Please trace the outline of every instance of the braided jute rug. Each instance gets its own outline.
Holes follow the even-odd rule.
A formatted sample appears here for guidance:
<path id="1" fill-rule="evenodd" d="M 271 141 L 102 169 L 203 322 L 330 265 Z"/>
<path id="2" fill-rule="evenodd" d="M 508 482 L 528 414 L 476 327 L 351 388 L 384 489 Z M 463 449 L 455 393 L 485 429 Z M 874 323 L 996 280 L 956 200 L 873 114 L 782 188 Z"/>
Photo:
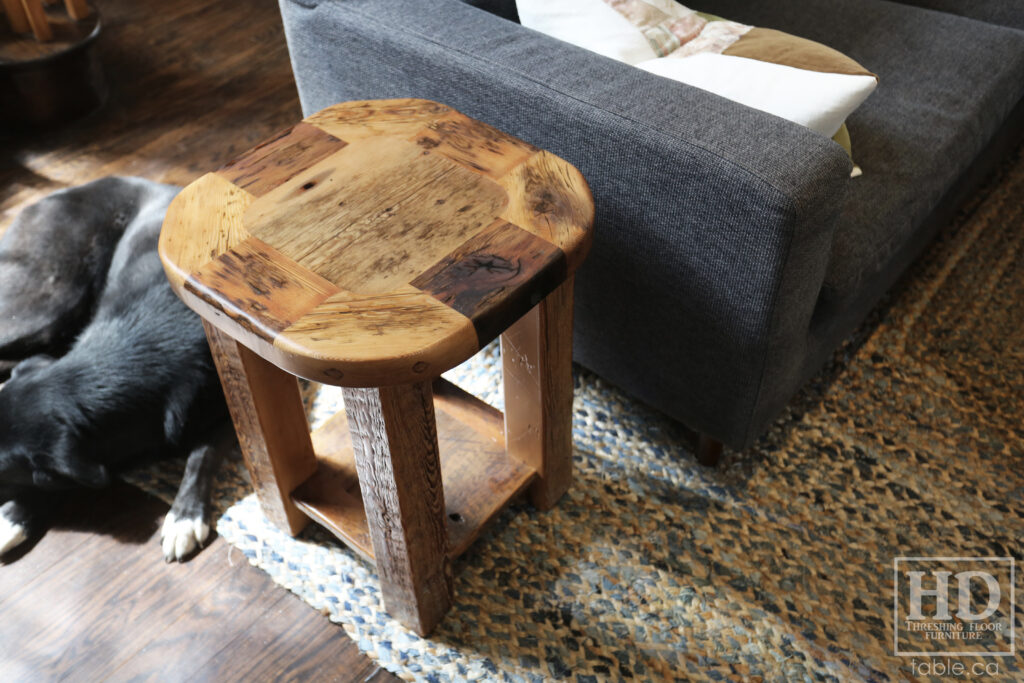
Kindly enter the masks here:
<path id="1" fill-rule="evenodd" d="M 419 638 L 386 616 L 374 570 L 323 531 L 313 528 L 294 540 L 266 524 L 240 470 L 232 469 L 221 479 L 219 533 L 277 581 L 340 624 L 369 656 L 404 679 L 429 681 L 666 680 L 859 681 L 952 680 L 939 670 L 911 669 L 913 658 L 894 656 L 894 558 L 902 557 L 1021 557 L 1024 516 L 1024 164 L 1019 149 L 812 383 L 803 390 L 766 436 L 745 454 L 728 453 L 717 470 L 698 466 L 682 429 L 586 371 L 577 370 L 574 414 L 575 478 L 572 489 L 554 510 L 540 514 L 524 503 L 501 516 L 455 568 L 455 605 L 431 638 Z M 988 680 L 1024 680 L 1021 571 L 1016 572 L 1016 657 L 948 657 L 946 664 L 985 662 Z M 456 382 L 500 406 L 496 349 L 490 348 L 451 374 Z M 135 477 L 144 488 L 173 496 L 176 472 L 150 470 Z M 324 389 L 311 405 L 314 422 L 323 419 L 340 404 L 337 391 Z"/>

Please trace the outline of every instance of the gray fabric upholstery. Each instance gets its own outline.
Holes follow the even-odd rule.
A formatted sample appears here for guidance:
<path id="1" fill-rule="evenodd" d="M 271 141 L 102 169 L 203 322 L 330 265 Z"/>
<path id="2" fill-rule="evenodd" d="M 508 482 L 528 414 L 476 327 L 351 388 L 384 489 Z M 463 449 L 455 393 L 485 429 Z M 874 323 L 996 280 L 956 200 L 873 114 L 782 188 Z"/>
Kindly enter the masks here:
<path id="1" fill-rule="evenodd" d="M 1019 0 L 896 0 L 904 3 L 964 16 L 979 20 L 1024 30 L 1024 4 Z"/>
<path id="2" fill-rule="evenodd" d="M 564 157 L 582 169 L 598 205 L 594 248 L 577 278 L 575 354 L 577 361 L 687 424 L 738 447 L 748 446 L 819 363 L 823 349 L 858 320 L 869 300 L 822 318 L 821 291 L 855 282 L 885 259 L 885 247 L 841 277 L 836 253 L 864 253 L 857 236 L 878 228 L 858 225 L 869 209 L 845 200 L 848 190 L 858 191 L 847 177 L 850 163 L 838 145 L 802 127 L 690 87 L 648 74 L 544 36 L 457 0 L 294 0 L 282 0 L 282 11 L 303 108 L 307 114 L 342 100 L 393 97 L 421 97 L 441 101 Z M 884 80 L 867 123 L 891 111 L 910 113 L 907 123 L 870 132 L 851 121 L 869 178 L 873 167 L 895 187 L 885 195 L 891 224 L 907 233 L 963 163 L 975 154 L 1022 89 L 1007 86 L 1018 68 L 1004 49 L 1015 45 L 1013 32 L 951 17 L 1002 46 L 976 52 L 994 71 L 982 81 L 981 119 L 938 131 L 956 147 L 953 163 L 934 170 L 934 189 L 918 202 L 904 179 L 928 175 L 928 169 L 904 157 L 908 144 L 922 144 L 922 136 L 887 138 L 915 126 L 912 117 L 928 110 L 911 104 L 920 92 L 910 85 L 930 66 L 925 58 L 908 60 L 914 69 Z M 881 17 L 864 34 L 865 23 L 831 28 L 832 36 L 809 35 L 854 55 L 882 56 L 887 71 L 901 45 L 926 47 L 930 30 L 953 31 L 944 16 L 877 0 L 803 3 L 805 21 L 823 20 L 844 8 Z M 791 3 L 753 3 L 761 12 L 780 5 L 778 21 L 756 23 L 786 29 Z M 966 58 L 933 50 L 921 54 L 951 70 Z M 971 99 L 953 88 L 932 122 L 942 122 L 956 102 Z M 837 300 L 856 300 L 849 292 L 836 292 Z M 851 234 L 840 239 L 837 225 Z M 1012 91 L 997 96 L 997 85 Z M 997 55 L 1011 65 L 994 63 Z"/>
<path id="3" fill-rule="evenodd" d="M 960 175 L 1024 94 L 1024 33 L 987 24 L 966 21 L 954 15 L 921 11 L 895 2 L 836 2 L 828 0 L 782 0 L 768 4 L 729 0 L 710 0 L 707 6 L 725 16 L 819 40 L 848 54 L 880 76 L 880 87 L 848 121 L 857 162 L 866 174 L 850 184 L 848 198 L 837 224 L 830 267 L 825 283 L 825 296 L 840 297 L 856 291 L 860 282 L 878 273 Z"/>

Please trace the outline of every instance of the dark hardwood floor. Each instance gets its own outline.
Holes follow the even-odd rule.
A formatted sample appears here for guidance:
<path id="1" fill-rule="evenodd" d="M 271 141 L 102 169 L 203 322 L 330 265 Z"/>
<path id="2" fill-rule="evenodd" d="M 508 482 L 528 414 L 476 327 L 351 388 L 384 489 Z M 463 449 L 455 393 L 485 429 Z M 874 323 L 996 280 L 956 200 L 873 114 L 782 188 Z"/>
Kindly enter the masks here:
<path id="1" fill-rule="evenodd" d="M 164 564 L 158 545 L 159 525 L 168 506 L 134 488 L 122 484 L 101 492 L 85 491 L 72 495 L 52 512 L 48 531 L 34 544 L 16 551 L 0 569 L 0 681 L 246 681 L 315 680 L 384 682 L 397 680 L 361 654 L 342 629 L 249 565 L 241 553 L 218 538 L 186 564 Z"/>
<path id="2" fill-rule="evenodd" d="M 107 491 L 73 494 L 52 511 L 49 531 L 29 547 L 0 562 L 0 681 L 99 680 L 221 681 L 307 680 L 398 681 L 361 654 L 342 629 L 271 581 L 220 538 L 185 565 L 164 565 L 158 546 L 159 525 L 167 505 L 122 484 Z M 270 0 L 242 3 L 211 0 L 98 0 L 105 28 L 98 47 L 110 86 L 110 100 L 100 112 L 60 130 L 0 140 L 0 233 L 22 207 L 51 191 L 111 174 L 135 175 L 183 185 L 301 117 L 276 3 Z"/>

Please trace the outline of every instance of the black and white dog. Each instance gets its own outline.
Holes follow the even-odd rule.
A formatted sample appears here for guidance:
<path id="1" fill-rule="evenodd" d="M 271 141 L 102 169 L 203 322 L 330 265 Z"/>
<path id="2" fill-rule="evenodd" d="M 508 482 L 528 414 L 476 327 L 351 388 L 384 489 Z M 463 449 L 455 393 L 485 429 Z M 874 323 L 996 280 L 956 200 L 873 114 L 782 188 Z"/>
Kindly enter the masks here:
<path id="1" fill-rule="evenodd" d="M 29 220 L 41 220 L 40 232 L 53 236 L 52 220 L 64 220 L 64 233 L 77 233 L 71 242 L 92 251 L 86 254 L 64 249 L 57 255 L 77 284 L 101 281 L 93 312 L 63 356 L 35 355 L 14 366 L 10 379 L 0 390 L 0 554 L 20 544 L 33 532 L 34 513 L 62 490 L 79 486 L 106 486 L 113 473 L 151 458 L 188 453 L 185 475 L 162 529 L 162 550 L 167 561 L 183 559 L 208 538 L 212 480 L 224 449 L 230 447 L 232 438 L 224 400 L 199 318 L 176 297 L 167 282 L 157 252 L 157 240 L 166 209 L 179 188 L 138 179 L 110 178 L 49 196 L 46 211 L 28 210 Z M 69 312 L 64 298 L 35 296 L 31 328 L 44 330 L 48 341 L 68 335 L 69 320 L 82 319 L 81 313 Z M 21 289 L 37 286 L 32 272 L 24 271 Z M 80 234 L 114 231 L 120 239 Z M 73 286 L 57 285 L 52 288 L 82 294 Z M 36 250 L 50 251 L 52 245 L 37 243 Z M 88 306 L 87 296 L 77 299 L 77 306 Z"/>
<path id="2" fill-rule="evenodd" d="M 113 253 L 129 222 L 135 217 L 143 185 L 133 186 L 118 178 L 106 178 L 83 187 L 55 193 L 24 209 L 0 240 L 0 382 L 6 379 L 16 362 L 37 354 L 62 355 L 92 315 L 96 301 L 103 288 Z"/>

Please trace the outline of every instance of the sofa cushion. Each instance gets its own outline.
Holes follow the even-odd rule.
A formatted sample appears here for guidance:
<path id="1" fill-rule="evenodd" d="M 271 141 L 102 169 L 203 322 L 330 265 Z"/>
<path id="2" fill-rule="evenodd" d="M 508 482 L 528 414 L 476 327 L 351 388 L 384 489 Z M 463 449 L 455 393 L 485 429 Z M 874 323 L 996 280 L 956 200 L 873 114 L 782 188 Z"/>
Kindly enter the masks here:
<path id="1" fill-rule="evenodd" d="M 673 0 L 562 0 L 556 4 L 548 0 L 517 0 L 522 24 L 564 41 L 670 79 L 680 81 L 795 122 L 832 137 L 840 130 L 846 117 L 876 88 L 877 78 L 850 58 L 821 44 L 781 32 L 759 28 L 698 13 Z"/>
<path id="2" fill-rule="evenodd" d="M 897 0 L 903 3 L 960 15 L 975 19 L 1018 29 L 1024 30 L 1024 4 L 1019 0 Z"/>
<path id="3" fill-rule="evenodd" d="M 847 120 L 858 161 L 865 175 L 851 184 L 835 228 L 830 265 L 822 294 L 839 301 L 857 291 L 861 283 L 886 269 L 891 257 L 910 237 L 975 158 L 1024 95 L 1024 32 L 885 0 L 780 0 L 769 4 L 736 0 L 707 0 L 707 10 L 746 22 L 771 26 L 829 44 L 862 63 L 870 65 L 880 78 L 879 89 Z"/>

